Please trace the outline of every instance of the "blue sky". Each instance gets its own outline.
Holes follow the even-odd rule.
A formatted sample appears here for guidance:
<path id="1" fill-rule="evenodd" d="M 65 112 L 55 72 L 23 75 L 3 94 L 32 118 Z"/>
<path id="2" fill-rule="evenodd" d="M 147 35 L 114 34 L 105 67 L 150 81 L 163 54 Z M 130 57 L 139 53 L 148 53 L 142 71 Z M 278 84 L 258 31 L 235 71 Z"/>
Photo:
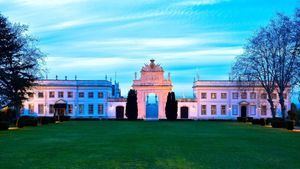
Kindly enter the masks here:
<path id="1" fill-rule="evenodd" d="M 134 72 L 139 72 L 144 63 L 148 63 L 149 59 L 153 58 L 164 67 L 166 72 L 170 72 L 177 95 L 192 96 L 192 81 L 198 72 L 200 79 L 209 80 L 228 79 L 228 75 L 235 56 L 242 53 L 242 46 L 253 33 L 262 26 L 266 25 L 277 12 L 283 12 L 289 15 L 293 14 L 296 7 L 300 7 L 300 0 L 163 0 L 121 0 L 117 1 L 97 0 L 54 0 L 50 1 L 40 0 L 0 0 L 0 12 L 14 22 L 18 22 L 29 25 L 29 32 L 39 40 L 39 45 L 42 51 L 47 54 L 46 64 L 49 71 L 48 78 L 55 78 L 55 74 L 60 78 L 67 76 L 72 80 L 76 74 L 79 79 L 104 79 L 105 74 L 113 78 L 116 71 L 117 79 L 120 83 L 123 94 L 127 93 L 134 77 Z"/>

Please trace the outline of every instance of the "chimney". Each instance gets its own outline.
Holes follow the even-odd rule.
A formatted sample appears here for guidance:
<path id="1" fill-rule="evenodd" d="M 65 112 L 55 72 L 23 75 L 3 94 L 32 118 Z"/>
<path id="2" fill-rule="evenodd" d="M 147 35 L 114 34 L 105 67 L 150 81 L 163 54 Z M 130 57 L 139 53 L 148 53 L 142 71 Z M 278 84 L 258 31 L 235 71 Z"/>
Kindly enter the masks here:
<path id="1" fill-rule="evenodd" d="M 56 74 L 56 80 L 58 80 L 58 76 Z"/>
<path id="2" fill-rule="evenodd" d="M 65 76 L 65 80 L 67 80 L 67 76 Z"/>
<path id="3" fill-rule="evenodd" d="M 77 75 L 75 75 L 75 80 L 77 80 Z"/>

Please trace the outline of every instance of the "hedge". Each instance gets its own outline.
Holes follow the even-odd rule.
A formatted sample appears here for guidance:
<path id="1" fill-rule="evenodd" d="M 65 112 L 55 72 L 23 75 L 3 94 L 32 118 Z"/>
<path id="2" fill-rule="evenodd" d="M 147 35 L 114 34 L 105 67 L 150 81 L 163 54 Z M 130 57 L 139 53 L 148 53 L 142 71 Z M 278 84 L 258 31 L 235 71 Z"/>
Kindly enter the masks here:
<path id="1" fill-rule="evenodd" d="M 252 124 L 257 125 L 265 126 L 266 124 L 266 119 L 262 118 L 258 119 L 253 119 Z"/>
<path id="2" fill-rule="evenodd" d="M 38 116 L 38 122 L 43 125 L 51 123 L 55 123 L 55 118 L 53 117 L 44 116 L 40 116 L 39 118 Z"/>
<path id="3" fill-rule="evenodd" d="M 293 120 L 287 120 L 286 119 L 285 124 L 286 129 L 291 130 L 293 130 L 295 125 L 295 121 Z"/>
<path id="4" fill-rule="evenodd" d="M 71 119 L 71 116 L 66 116 L 62 115 L 64 116 L 55 116 L 55 121 L 61 121 L 59 122 L 68 121 Z"/>
<path id="5" fill-rule="evenodd" d="M 237 121 L 240 122 L 252 122 L 253 118 L 254 117 L 237 117 Z"/>
<path id="6" fill-rule="evenodd" d="M 17 121 L 16 127 L 17 126 L 19 128 L 23 128 L 25 126 L 37 126 L 38 122 L 38 119 L 36 117 L 30 116 L 21 116 Z"/>
<path id="7" fill-rule="evenodd" d="M 247 122 L 247 118 L 245 117 L 237 117 L 237 121 L 240 122 Z"/>
<path id="8" fill-rule="evenodd" d="M 9 122 L 5 121 L 0 121 L 0 130 L 8 130 L 9 126 Z"/>
<path id="9" fill-rule="evenodd" d="M 271 124 L 273 128 L 283 128 L 284 126 L 284 122 L 282 118 L 274 118 L 273 120 L 272 118 Z"/>

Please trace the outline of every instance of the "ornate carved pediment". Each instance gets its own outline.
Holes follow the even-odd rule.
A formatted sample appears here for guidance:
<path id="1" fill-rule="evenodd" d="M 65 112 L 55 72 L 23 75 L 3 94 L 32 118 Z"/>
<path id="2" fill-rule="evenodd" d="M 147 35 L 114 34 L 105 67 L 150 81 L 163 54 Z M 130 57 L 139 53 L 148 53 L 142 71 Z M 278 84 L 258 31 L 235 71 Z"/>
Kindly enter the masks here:
<path id="1" fill-rule="evenodd" d="M 143 72 L 163 72 L 163 68 L 158 64 L 153 63 L 156 61 L 153 59 L 151 59 L 150 62 L 150 64 L 145 64 L 145 65 L 142 69 Z"/>

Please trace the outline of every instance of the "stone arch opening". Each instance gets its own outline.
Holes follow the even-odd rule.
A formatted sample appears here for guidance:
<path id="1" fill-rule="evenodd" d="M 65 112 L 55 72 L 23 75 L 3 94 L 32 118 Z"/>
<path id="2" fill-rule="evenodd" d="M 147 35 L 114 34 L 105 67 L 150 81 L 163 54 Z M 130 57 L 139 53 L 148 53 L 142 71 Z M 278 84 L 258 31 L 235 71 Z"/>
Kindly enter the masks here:
<path id="1" fill-rule="evenodd" d="M 157 94 L 153 93 L 150 93 L 146 95 L 146 118 L 149 119 L 158 119 L 159 103 L 158 97 Z"/>

